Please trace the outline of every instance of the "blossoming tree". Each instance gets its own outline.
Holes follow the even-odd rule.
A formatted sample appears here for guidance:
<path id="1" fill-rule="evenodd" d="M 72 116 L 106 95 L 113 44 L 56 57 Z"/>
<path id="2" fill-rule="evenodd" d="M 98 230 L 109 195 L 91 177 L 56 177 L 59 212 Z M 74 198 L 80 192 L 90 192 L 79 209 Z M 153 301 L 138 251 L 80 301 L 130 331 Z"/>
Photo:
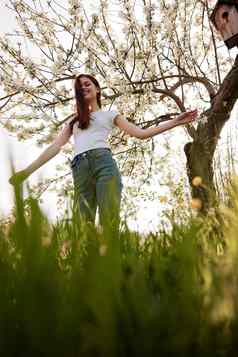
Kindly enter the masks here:
<path id="1" fill-rule="evenodd" d="M 34 137 L 39 145 L 50 142 L 57 131 L 74 109 L 72 82 L 75 75 L 81 72 L 88 72 L 97 76 L 103 87 L 102 95 L 107 106 L 115 105 L 126 117 L 142 126 L 156 125 L 163 120 L 167 120 L 190 107 L 198 107 L 201 114 L 198 123 L 187 126 L 186 130 L 189 142 L 184 146 L 187 160 L 187 172 L 193 196 L 201 200 L 203 210 L 209 205 L 210 198 L 215 194 L 213 159 L 219 136 L 224 124 L 228 120 L 238 94 L 237 81 L 237 59 L 230 75 L 223 81 L 224 74 L 231 68 L 231 61 L 224 49 L 217 46 L 216 36 L 209 21 L 209 2 L 200 0 L 125 0 L 117 1 L 99 0 L 90 5 L 90 1 L 71 0 L 65 1 L 57 0 L 9 0 L 10 7 L 16 16 L 18 27 L 15 32 L 0 39 L 0 73 L 1 77 L 0 120 L 1 125 L 11 132 L 16 133 L 18 138 L 24 140 Z M 154 138 L 141 143 L 118 133 L 111 138 L 111 145 L 117 149 L 123 170 L 128 173 L 145 172 L 144 164 L 139 168 L 137 162 L 145 159 L 146 166 L 153 164 L 148 159 L 154 149 Z M 53 180 L 49 180 L 37 188 L 43 191 Z M 64 151 L 69 153 L 70 147 L 66 147 Z"/>

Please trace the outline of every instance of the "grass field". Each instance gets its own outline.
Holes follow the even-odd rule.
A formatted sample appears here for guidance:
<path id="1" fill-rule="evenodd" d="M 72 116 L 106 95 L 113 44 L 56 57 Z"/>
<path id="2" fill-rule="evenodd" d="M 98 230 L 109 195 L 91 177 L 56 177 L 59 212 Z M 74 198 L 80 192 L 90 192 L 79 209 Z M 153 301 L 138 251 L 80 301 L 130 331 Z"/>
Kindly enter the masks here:
<path id="1" fill-rule="evenodd" d="M 34 199 L 30 199 L 28 209 L 24 210 L 21 194 L 17 193 L 15 219 L 7 225 L 2 225 L 0 233 L 0 355 L 5 357 L 10 356 L 62 356 L 66 357 L 83 356 L 203 356 L 236 356 L 238 349 L 238 301 L 237 297 L 238 259 L 237 245 L 238 229 L 238 201 L 234 193 L 232 199 L 232 208 L 220 210 L 219 219 L 213 216 L 205 218 L 197 217 L 182 225 L 174 224 L 171 231 L 141 238 L 137 233 L 131 232 L 124 225 L 120 233 L 108 231 L 103 233 L 94 227 L 83 224 L 79 225 L 76 218 L 71 220 L 63 220 L 52 226 L 43 215 Z"/>

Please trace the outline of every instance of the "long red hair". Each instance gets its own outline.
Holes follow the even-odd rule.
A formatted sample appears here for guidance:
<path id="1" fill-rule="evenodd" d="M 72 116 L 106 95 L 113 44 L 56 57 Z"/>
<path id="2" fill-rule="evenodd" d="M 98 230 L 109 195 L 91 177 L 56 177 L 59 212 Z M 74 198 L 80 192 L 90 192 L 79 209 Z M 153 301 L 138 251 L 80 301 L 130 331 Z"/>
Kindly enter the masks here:
<path id="1" fill-rule="evenodd" d="M 89 108 L 87 104 L 84 99 L 84 98 L 80 81 L 81 77 L 85 77 L 92 81 L 99 91 L 97 94 L 97 103 L 100 109 L 101 107 L 101 89 L 99 83 L 96 78 L 90 75 L 86 74 L 81 74 L 75 77 L 74 88 L 76 104 L 76 114 L 73 120 L 71 121 L 70 126 L 72 131 L 73 131 L 73 127 L 76 122 L 78 122 L 78 127 L 82 129 L 86 129 L 89 127 L 90 121 Z"/>

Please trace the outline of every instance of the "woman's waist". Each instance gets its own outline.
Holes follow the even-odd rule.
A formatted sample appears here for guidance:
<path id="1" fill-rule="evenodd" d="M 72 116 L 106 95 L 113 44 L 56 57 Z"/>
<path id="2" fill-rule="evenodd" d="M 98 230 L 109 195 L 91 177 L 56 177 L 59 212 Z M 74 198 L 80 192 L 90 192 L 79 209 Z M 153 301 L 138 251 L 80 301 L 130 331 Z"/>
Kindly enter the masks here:
<path id="1" fill-rule="evenodd" d="M 102 155 L 108 154 L 112 155 L 112 152 L 109 146 L 107 147 L 102 147 L 94 148 L 84 151 L 75 154 L 75 155 L 71 162 L 71 167 L 78 161 L 84 158 L 92 159 L 100 157 Z"/>
<path id="2" fill-rule="evenodd" d="M 110 148 L 110 146 L 108 142 L 108 138 L 100 136 L 96 137 L 86 137 L 81 140 L 78 138 L 74 140 L 74 147 L 75 155 L 91 150 L 101 148 Z"/>

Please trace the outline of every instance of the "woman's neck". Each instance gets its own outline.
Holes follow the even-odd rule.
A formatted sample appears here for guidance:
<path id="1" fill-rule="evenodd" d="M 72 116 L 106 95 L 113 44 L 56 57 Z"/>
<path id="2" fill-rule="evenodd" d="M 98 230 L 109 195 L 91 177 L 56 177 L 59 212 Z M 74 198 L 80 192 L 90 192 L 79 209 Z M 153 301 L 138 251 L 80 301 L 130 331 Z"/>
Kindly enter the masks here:
<path id="1" fill-rule="evenodd" d="M 100 110 L 99 106 L 98 106 L 97 102 L 95 103 L 93 103 L 89 104 L 89 111 L 91 112 L 95 112 Z"/>

